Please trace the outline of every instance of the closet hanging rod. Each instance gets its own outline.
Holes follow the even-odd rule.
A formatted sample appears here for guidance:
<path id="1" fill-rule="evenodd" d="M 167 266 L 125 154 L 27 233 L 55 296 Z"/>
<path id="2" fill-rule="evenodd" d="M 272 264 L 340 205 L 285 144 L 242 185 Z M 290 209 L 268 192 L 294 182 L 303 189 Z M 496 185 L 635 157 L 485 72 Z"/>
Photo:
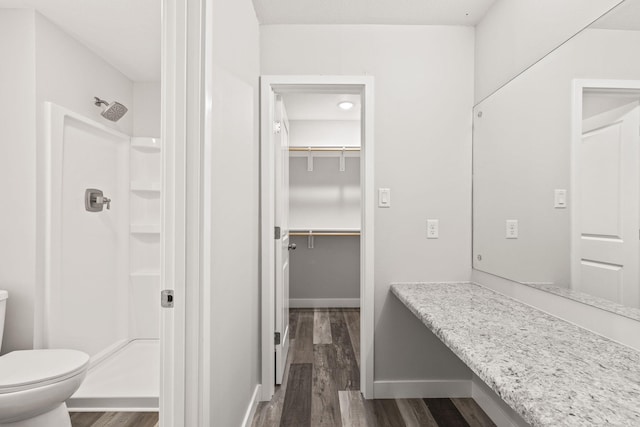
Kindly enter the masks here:
<path id="1" fill-rule="evenodd" d="M 333 152 L 348 151 L 350 152 L 361 151 L 360 147 L 289 147 L 289 151 L 304 152 L 312 151 L 329 152 Z"/>
<path id="2" fill-rule="evenodd" d="M 359 236 L 362 234 L 359 232 L 289 232 L 290 236 L 302 236 L 307 237 L 311 236 L 315 237 L 324 236 Z"/>

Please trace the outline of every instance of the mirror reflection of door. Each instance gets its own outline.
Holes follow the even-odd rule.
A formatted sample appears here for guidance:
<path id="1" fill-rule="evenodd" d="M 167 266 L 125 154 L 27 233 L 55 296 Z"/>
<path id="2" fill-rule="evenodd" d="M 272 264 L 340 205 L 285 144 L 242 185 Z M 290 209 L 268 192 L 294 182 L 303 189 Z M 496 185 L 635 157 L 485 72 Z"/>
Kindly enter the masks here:
<path id="1" fill-rule="evenodd" d="M 575 248 L 573 262 L 578 264 L 574 270 L 580 276 L 572 280 L 576 290 L 633 307 L 640 307 L 638 284 L 639 280 L 640 240 L 640 163 L 640 151 L 638 145 L 640 141 L 640 103 L 636 101 L 622 106 L 608 109 L 583 120 L 582 140 L 576 151 L 576 187 L 579 203 L 576 207 L 580 226 L 579 248 Z M 601 104 L 607 105 L 605 97 L 601 97 Z"/>

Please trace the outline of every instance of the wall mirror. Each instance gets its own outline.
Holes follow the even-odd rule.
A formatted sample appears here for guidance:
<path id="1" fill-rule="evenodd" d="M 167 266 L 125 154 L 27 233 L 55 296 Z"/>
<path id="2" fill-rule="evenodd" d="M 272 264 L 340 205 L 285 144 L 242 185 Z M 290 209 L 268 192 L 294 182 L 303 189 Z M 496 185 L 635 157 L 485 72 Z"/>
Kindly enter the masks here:
<path id="1" fill-rule="evenodd" d="M 473 265 L 475 269 L 554 293 L 640 320 L 640 0 L 626 0 L 474 107 L 473 196 Z"/>

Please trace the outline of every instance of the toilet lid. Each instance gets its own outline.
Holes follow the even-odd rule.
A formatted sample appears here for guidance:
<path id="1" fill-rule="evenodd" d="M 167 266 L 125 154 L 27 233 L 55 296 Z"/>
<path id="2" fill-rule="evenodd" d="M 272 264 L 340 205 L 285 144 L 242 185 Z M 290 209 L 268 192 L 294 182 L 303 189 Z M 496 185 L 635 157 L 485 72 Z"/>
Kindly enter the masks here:
<path id="1" fill-rule="evenodd" d="M 89 356 L 81 351 L 62 349 L 47 349 L 43 350 L 35 350 L 15 351 L 0 357 L 0 394 L 29 388 L 32 386 L 59 381 L 76 375 L 82 372 L 87 368 L 89 361 Z"/>

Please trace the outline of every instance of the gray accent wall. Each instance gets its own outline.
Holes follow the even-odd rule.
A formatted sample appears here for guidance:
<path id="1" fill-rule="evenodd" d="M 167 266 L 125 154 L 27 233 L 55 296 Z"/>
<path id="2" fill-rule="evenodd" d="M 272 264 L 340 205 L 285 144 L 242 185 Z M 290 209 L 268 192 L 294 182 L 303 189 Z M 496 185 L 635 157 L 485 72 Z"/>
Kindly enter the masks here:
<path id="1" fill-rule="evenodd" d="M 290 252 L 290 299 L 352 299 L 360 297 L 360 238 L 351 236 L 314 237 L 314 248 L 308 248 L 308 237 L 292 237 L 291 241 L 297 245 L 297 250 Z"/>

